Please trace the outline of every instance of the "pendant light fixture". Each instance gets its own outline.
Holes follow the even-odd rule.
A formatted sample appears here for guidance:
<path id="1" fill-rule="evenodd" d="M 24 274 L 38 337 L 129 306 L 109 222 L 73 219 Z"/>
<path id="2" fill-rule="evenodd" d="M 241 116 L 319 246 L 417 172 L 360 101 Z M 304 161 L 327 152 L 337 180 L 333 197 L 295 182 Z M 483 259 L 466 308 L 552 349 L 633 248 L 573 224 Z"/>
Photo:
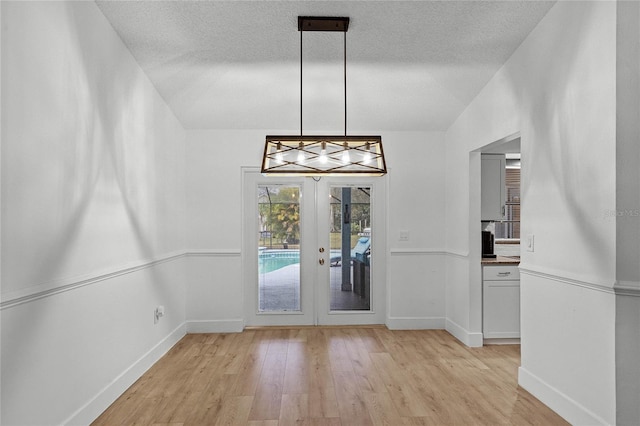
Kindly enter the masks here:
<path id="1" fill-rule="evenodd" d="M 381 136 L 353 136 L 347 134 L 347 95 L 346 72 L 346 35 L 349 24 L 349 17 L 302 17 L 298 18 L 298 30 L 300 34 L 300 136 L 288 135 L 266 136 L 261 172 L 265 175 L 294 176 L 352 175 L 369 176 L 381 176 L 387 173 L 382 144 Z M 344 135 L 327 136 L 303 135 L 302 102 L 303 89 L 302 74 L 303 67 L 302 54 L 303 34 L 306 31 L 344 32 Z"/>

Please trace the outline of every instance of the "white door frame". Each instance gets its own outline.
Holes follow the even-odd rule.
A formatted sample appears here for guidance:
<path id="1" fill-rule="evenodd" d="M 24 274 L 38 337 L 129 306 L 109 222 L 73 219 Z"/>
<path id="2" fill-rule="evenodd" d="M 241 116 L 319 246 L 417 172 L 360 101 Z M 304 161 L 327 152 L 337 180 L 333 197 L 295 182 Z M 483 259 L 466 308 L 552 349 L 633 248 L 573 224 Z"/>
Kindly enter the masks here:
<path id="1" fill-rule="evenodd" d="M 244 326 L 297 325 L 331 325 L 384 324 L 386 316 L 386 276 L 387 252 L 386 229 L 386 199 L 387 178 L 339 177 L 324 177 L 320 180 L 307 177 L 263 177 L 258 168 L 242 167 L 242 269 Z M 257 242 L 258 220 L 255 208 L 257 196 L 256 189 L 259 184 L 275 184 L 300 185 L 302 193 L 301 210 L 301 312 L 259 312 L 257 296 L 258 274 L 258 249 Z M 330 298 L 329 275 L 330 260 L 329 239 L 328 227 L 329 221 L 329 207 L 318 197 L 327 197 L 330 186 L 368 186 L 372 188 L 371 199 L 373 208 L 372 217 L 371 309 L 367 311 L 329 311 Z M 319 247 L 325 247 L 325 253 L 319 253 Z M 324 257 L 324 265 L 319 264 L 320 257 Z M 312 203 L 305 197 L 314 197 Z M 320 220 L 326 224 L 320 226 Z"/>

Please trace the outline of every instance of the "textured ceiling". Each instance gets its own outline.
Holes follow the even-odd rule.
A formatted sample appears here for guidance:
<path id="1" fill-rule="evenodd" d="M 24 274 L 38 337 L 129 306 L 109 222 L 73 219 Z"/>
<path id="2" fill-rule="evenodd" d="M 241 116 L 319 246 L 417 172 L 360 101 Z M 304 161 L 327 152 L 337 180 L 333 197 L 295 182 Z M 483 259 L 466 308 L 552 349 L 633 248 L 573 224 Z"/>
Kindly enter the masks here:
<path id="1" fill-rule="evenodd" d="M 262 1 L 97 1 L 98 5 L 186 129 L 254 129 L 299 130 L 300 123 L 300 34 L 297 30 L 297 16 L 348 16 L 351 20 L 347 38 L 348 129 L 352 131 L 409 130 L 446 130 L 449 126 L 539 22 L 554 2 L 530 1 Z M 343 55 L 343 33 L 304 32 L 303 37 L 303 125 L 305 130 L 337 132 L 344 128 Z"/>

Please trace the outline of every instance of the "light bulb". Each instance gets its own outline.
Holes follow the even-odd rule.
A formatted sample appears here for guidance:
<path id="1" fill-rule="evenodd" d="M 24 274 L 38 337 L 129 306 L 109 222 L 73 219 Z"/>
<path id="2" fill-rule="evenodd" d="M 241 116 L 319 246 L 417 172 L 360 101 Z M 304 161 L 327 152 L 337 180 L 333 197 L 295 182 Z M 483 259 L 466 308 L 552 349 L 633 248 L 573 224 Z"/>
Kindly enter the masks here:
<path id="1" fill-rule="evenodd" d="M 344 150 L 343 151 L 341 159 L 343 164 L 348 164 L 350 161 L 350 156 L 348 148 L 346 141 L 343 145 Z"/>
<path id="2" fill-rule="evenodd" d="M 282 151 L 281 153 L 281 144 L 279 141 L 276 146 L 275 162 L 278 164 L 282 164 L 284 163 Z"/>
<path id="3" fill-rule="evenodd" d="M 370 145 L 369 142 L 367 142 L 365 148 L 365 152 L 363 158 L 363 163 L 365 164 L 369 164 L 371 161 Z"/>
<path id="4" fill-rule="evenodd" d="M 305 160 L 304 150 L 303 152 L 304 145 L 301 141 L 299 144 L 297 159 L 298 164 L 303 164 Z"/>
<path id="5" fill-rule="evenodd" d="M 327 163 L 326 148 L 326 142 L 322 142 L 321 145 L 321 150 L 319 158 L 320 163 L 325 164 Z"/>
<path id="6" fill-rule="evenodd" d="M 369 164 L 371 161 L 371 154 L 368 152 L 367 151 L 364 155 L 363 159 L 363 163 L 365 164 Z"/>

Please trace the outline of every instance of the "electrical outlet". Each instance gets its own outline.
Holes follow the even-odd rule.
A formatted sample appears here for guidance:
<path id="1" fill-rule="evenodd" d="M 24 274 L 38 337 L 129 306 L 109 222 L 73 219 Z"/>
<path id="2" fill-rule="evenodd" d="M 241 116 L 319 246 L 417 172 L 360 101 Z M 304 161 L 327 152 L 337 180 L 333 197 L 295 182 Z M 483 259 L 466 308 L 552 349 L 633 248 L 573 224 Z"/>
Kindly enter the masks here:
<path id="1" fill-rule="evenodd" d="M 160 318 L 164 316 L 165 312 L 165 309 L 163 305 L 159 305 L 159 306 L 155 308 L 154 313 L 154 324 L 156 324 L 159 322 Z"/>
<path id="2" fill-rule="evenodd" d="M 409 231 L 407 230 L 401 230 L 399 234 L 399 240 L 402 241 L 408 241 L 409 239 Z"/>

